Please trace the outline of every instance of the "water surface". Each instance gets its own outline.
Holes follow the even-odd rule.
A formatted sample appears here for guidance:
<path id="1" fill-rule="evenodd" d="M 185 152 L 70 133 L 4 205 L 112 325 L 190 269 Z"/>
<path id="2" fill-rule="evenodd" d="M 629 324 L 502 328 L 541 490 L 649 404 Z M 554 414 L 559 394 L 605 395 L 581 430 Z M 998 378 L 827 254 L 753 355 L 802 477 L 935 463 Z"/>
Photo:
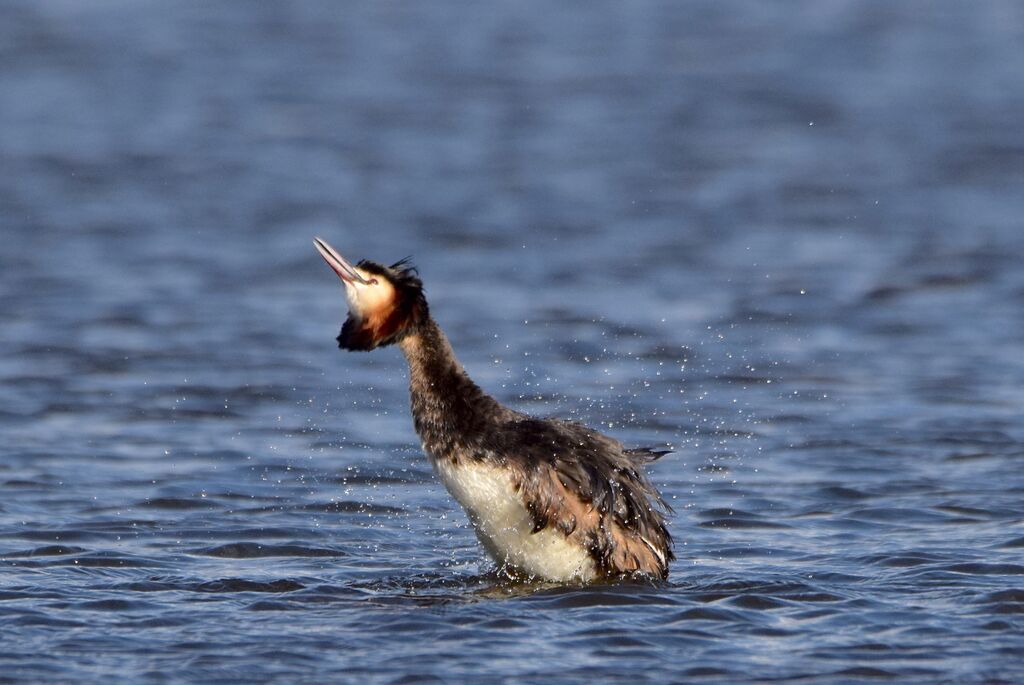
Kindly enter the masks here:
<path id="1" fill-rule="evenodd" d="M 795 2 L 596 3 L 224 3 L 0 1 L 0 575 L 0 674 L 13 681 L 414 682 L 1018 682 L 1024 678 L 1024 224 L 1024 16 L 1016 3 Z M 631 443 L 676 446 L 651 472 L 675 508 L 676 560 L 668 583 L 573 588 L 499 584 L 460 511 L 433 478 L 410 424 L 404 364 L 396 350 L 344 355 L 333 342 L 345 310 L 339 285 L 311 247 L 320 234 L 351 256 L 388 260 L 414 255 L 436 314 L 474 378 L 516 409 L 577 418 Z"/>

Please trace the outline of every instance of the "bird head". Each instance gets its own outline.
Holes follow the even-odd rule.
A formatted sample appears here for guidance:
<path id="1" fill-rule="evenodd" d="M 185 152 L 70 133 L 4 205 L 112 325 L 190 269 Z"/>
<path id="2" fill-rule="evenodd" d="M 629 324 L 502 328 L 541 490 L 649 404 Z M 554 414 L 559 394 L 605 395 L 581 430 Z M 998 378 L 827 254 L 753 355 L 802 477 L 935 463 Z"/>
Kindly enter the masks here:
<path id="1" fill-rule="evenodd" d="M 326 262 L 342 281 L 348 306 L 348 316 L 337 338 L 340 349 L 366 351 L 396 343 L 413 331 L 428 318 L 428 309 L 421 282 L 415 269 L 406 258 L 389 266 L 366 260 L 359 261 L 354 267 L 337 251 L 320 238 L 315 238 L 314 245 Z"/>

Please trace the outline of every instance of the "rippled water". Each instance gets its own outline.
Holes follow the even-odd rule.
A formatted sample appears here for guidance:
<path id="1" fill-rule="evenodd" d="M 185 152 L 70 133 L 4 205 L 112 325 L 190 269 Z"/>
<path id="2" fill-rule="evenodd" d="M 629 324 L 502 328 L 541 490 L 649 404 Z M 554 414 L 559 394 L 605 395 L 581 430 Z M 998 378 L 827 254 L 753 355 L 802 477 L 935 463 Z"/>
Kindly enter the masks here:
<path id="1" fill-rule="evenodd" d="M 35 681 L 526 682 L 1019 681 L 1024 678 L 1024 127 L 1024 15 L 1016 2 L 585 3 L 235 3 L 3 1 L 0 41 L 0 679 Z M 652 472 L 674 506 L 678 558 L 668 583 L 589 587 L 503 586 L 495 580 L 463 516 L 432 476 L 410 425 L 404 365 L 396 351 L 343 355 L 332 341 L 344 314 L 340 287 L 310 246 L 319 233 L 354 258 L 417 258 L 433 308 L 474 377 L 506 403 L 538 413 L 577 417 L 631 443 L 677 446 Z"/>

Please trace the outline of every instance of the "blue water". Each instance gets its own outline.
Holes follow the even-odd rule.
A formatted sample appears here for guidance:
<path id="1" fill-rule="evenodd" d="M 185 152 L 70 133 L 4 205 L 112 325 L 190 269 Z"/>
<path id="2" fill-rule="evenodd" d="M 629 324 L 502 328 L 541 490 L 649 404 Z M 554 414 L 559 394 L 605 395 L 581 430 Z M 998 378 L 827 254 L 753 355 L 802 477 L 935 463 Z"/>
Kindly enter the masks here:
<path id="1" fill-rule="evenodd" d="M 1024 676 L 1024 12 L 1018 2 L 843 2 L 335 3 L 0 0 L 0 680 L 43 682 L 665 683 L 670 682 L 1022 682 Z M 345 309 L 339 284 L 311 248 L 320 234 L 351 258 L 416 258 L 434 311 L 473 377 L 505 403 L 537 413 L 576 417 L 629 443 L 676 446 L 651 472 L 674 507 L 678 558 L 667 583 L 565 588 L 499 584 L 460 511 L 432 476 L 410 424 L 404 365 L 397 351 L 344 354 L 333 343 Z"/>

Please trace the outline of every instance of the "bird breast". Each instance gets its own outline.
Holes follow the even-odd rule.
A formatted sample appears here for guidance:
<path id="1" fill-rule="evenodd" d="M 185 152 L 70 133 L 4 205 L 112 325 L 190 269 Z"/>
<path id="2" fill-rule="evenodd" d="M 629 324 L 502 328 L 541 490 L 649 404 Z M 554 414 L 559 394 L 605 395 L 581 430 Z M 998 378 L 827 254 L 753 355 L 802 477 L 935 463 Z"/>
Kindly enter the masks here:
<path id="1" fill-rule="evenodd" d="M 594 562 L 585 549 L 567 539 L 563 533 L 550 527 L 533 533 L 533 521 L 507 469 L 488 464 L 465 460 L 432 459 L 436 472 L 451 494 L 465 510 L 483 546 L 499 565 L 513 572 L 519 571 L 529 576 L 556 582 L 583 581 L 593 580 L 596 576 Z"/>

